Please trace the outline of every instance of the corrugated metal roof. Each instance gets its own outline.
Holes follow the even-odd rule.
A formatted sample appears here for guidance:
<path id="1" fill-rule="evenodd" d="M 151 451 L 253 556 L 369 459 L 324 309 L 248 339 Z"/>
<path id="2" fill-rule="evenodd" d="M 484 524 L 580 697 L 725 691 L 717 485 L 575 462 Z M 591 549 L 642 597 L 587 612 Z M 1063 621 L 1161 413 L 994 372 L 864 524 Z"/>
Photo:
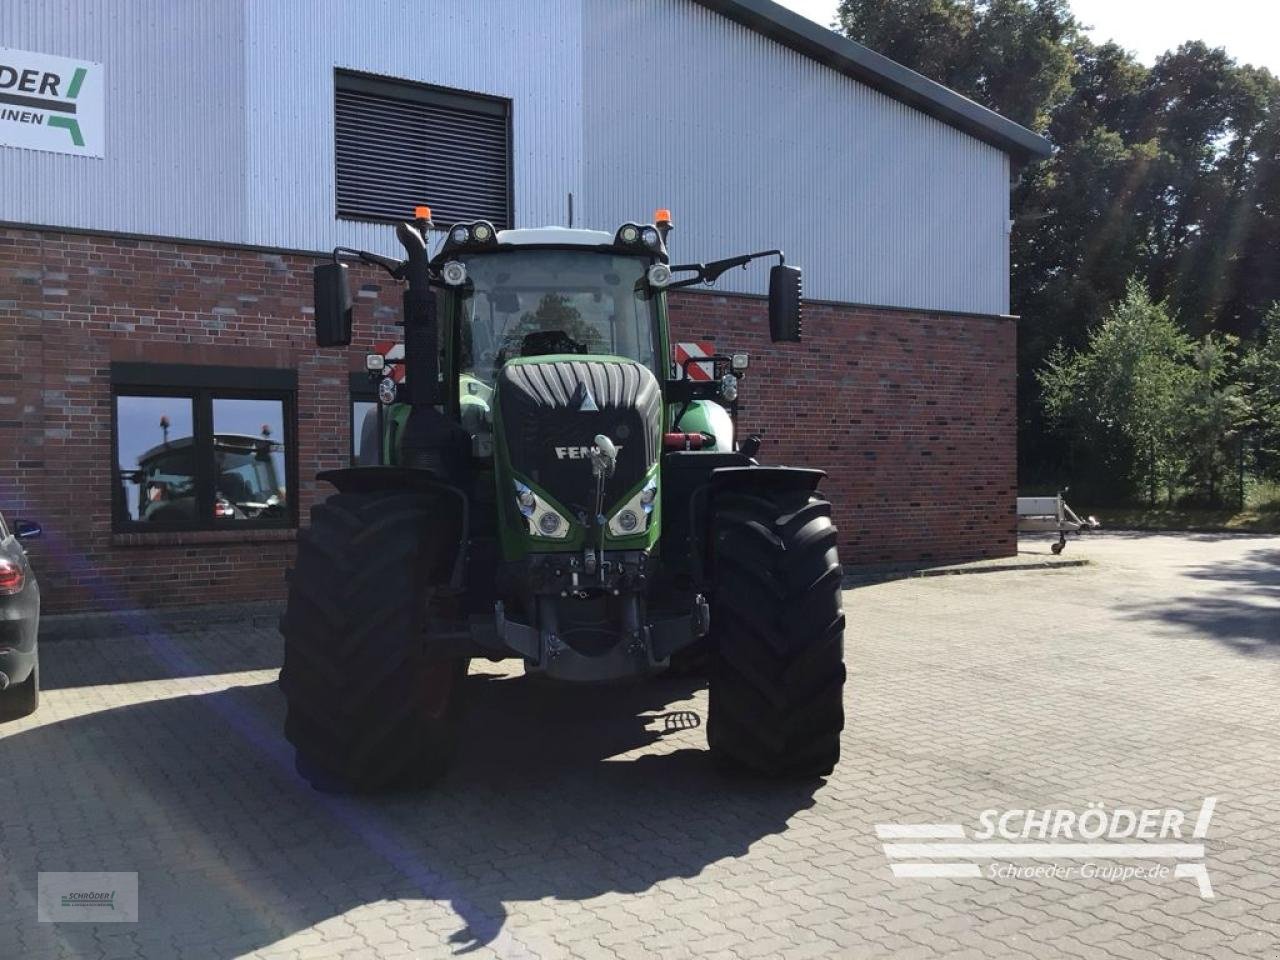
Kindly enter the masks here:
<path id="1" fill-rule="evenodd" d="M 694 0 L 694 1 L 866 84 L 1002 150 L 1020 162 L 1048 158 L 1052 153 L 1052 146 L 1045 138 L 902 65 L 769 0 Z"/>

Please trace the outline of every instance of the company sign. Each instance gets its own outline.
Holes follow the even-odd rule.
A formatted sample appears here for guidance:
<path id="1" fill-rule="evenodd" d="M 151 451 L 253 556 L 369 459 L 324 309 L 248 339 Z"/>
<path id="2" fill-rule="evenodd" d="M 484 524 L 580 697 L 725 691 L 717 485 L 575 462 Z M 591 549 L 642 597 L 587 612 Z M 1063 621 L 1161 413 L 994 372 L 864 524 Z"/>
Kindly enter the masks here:
<path id="1" fill-rule="evenodd" d="M 104 109 L 104 67 L 99 63 L 0 47 L 0 146 L 6 146 L 100 158 L 104 156 L 105 136 Z"/>

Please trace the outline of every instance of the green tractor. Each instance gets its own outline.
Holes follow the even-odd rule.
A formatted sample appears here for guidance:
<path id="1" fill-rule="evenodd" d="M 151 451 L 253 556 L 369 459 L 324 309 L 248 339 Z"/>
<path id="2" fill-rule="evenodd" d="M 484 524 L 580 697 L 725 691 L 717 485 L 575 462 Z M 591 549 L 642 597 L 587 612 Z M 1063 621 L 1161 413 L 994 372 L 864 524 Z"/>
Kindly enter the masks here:
<path id="1" fill-rule="evenodd" d="M 749 357 L 723 354 L 700 361 L 710 379 L 672 365 L 667 291 L 706 282 L 759 258 L 776 258 L 769 280 L 769 320 L 773 341 L 799 341 L 801 273 L 774 250 L 699 264 L 672 265 L 668 260 L 669 215 L 607 231 L 558 228 L 497 230 L 486 220 L 450 226 L 434 255 L 428 250 L 429 210 L 419 207 L 415 220 L 397 225 L 404 261 L 342 248 L 315 270 L 315 331 L 320 347 L 347 347 L 353 335 L 346 258 L 377 265 L 404 284 L 404 376 L 381 379 L 377 462 L 319 474 L 338 491 L 311 509 L 311 526 L 301 532 L 284 616 L 286 728 L 300 771 L 317 789 L 347 792 L 423 786 L 446 770 L 458 735 L 469 658 L 521 658 L 528 672 L 563 681 L 591 683 L 650 677 L 698 649 L 707 651 L 709 751 L 726 767 L 765 777 L 809 778 L 827 775 L 839 758 L 844 680 L 841 574 L 830 504 L 816 493 L 822 471 L 758 463 L 759 437 L 737 438 L 731 412 Z M 384 360 L 374 353 L 368 367 L 379 376 Z"/>

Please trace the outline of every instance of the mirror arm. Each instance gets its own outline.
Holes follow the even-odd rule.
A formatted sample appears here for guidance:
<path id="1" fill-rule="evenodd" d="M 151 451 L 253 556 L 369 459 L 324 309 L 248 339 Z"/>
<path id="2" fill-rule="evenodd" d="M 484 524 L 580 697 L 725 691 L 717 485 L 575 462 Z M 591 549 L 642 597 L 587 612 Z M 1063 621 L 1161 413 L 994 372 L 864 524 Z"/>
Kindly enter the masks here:
<path id="1" fill-rule="evenodd" d="M 365 251 L 343 247 L 335 247 L 332 256 L 334 263 L 341 262 L 342 257 L 354 258 L 368 264 L 380 267 L 397 280 L 402 280 L 407 262 L 395 260 Z"/>
<path id="2" fill-rule="evenodd" d="M 694 272 L 696 276 L 667 284 L 668 289 L 690 286 L 701 283 L 712 284 L 727 271 L 736 267 L 745 267 L 749 263 L 760 258 L 777 256 L 780 264 L 785 264 L 785 254 L 780 250 L 767 250 L 705 263 L 672 265 L 670 269 L 674 272 Z"/>

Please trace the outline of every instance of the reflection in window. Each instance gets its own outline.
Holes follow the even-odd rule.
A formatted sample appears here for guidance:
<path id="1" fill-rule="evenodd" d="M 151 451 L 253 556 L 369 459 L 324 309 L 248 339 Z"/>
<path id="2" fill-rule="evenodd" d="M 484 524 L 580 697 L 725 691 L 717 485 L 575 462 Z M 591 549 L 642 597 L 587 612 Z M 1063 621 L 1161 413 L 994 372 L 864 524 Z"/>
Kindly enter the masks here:
<path id="1" fill-rule="evenodd" d="M 288 512 L 287 476 L 285 456 L 284 405 L 280 399 L 245 399 L 213 398 L 214 499 L 213 514 L 218 521 L 285 518 Z"/>
<path id="2" fill-rule="evenodd" d="M 364 400 L 352 400 L 352 465 L 378 465 L 379 458 L 377 402 Z"/>
<path id="3" fill-rule="evenodd" d="M 192 398 L 185 397 L 126 396 L 116 397 L 117 453 L 118 477 L 121 493 L 118 499 L 118 519 L 162 523 L 190 524 L 197 519 L 195 453 Z"/>
<path id="4" fill-rule="evenodd" d="M 235 522 L 289 525 L 295 520 L 288 482 L 293 468 L 292 409 L 288 392 L 229 397 L 218 388 L 147 387 L 119 387 L 115 397 L 115 524 L 209 530 Z"/>

